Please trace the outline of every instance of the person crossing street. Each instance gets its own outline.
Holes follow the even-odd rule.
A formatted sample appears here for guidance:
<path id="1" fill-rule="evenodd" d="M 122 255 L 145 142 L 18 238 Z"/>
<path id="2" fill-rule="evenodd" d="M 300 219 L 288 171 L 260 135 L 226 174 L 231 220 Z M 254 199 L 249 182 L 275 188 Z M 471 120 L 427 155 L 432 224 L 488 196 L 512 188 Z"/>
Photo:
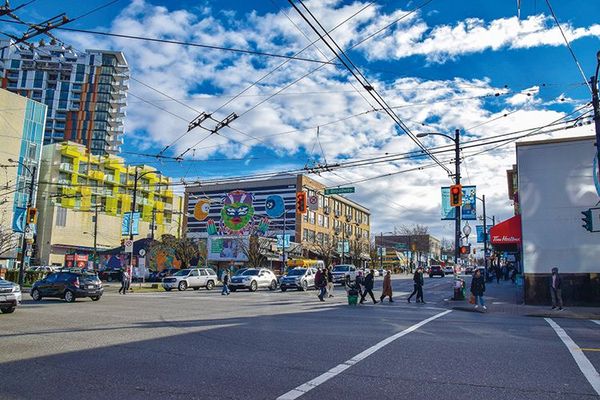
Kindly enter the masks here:
<path id="1" fill-rule="evenodd" d="M 375 300 L 375 298 L 373 293 L 374 279 L 374 271 L 370 270 L 368 274 L 366 276 L 364 280 L 364 289 L 360 302 L 361 304 L 364 303 L 365 298 L 368 293 L 375 304 L 379 303 Z"/>

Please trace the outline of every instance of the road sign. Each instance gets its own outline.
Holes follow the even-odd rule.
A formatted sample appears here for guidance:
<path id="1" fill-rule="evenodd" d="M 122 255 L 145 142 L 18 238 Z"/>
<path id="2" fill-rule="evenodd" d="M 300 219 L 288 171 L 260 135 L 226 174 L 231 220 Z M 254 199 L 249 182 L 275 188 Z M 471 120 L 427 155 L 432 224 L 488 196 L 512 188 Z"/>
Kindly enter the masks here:
<path id="1" fill-rule="evenodd" d="M 408 244 L 404 243 L 396 243 L 395 245 L 394 243 L 394 248 L 398 250 L 407 251 L 408 249 Z"/>
<path id="2" fill-rule="evenodd" d="M 308 209 L 313 211 L 317 211 L 318 209 L 318 196 L 316 195 L 311 195 L 313 196 L 308 196 Z"/>
<path id="3" fill-rule="evenodd" d="M 125 252 L 128 253 L 132 253 L 133 251 L 133 240 L 128 239 L 124 241 Z"/>
<path id="4" fill-rule="evenodd" d="M 333 188 L 325 189 L 324 192 L 325 195 L 342 194 L 351 193 L 355 193 L 355 187 L 342 187 L 340 188 Z"/>
<path id="5" fill-rule="evenodd" d="M 146 250 L 142 248 L 143 249 L 138 250 L 140 251 L 138 252 L 140 257 L 144 257 L 146 254 Z"/>
<path id="6" fill-rule="evenodd" d="M 33 240 L 34 236 L 34 235 L 33 231 L 29 225 L 27 225 L 25 226 L 24 235 L 26 240 Z"/>

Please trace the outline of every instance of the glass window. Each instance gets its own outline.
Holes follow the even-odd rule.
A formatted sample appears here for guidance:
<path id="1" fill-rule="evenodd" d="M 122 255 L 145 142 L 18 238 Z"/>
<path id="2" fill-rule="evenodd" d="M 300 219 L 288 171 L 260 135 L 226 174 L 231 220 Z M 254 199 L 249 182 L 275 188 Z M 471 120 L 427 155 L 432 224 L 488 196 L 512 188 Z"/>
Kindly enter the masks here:
<path id="1" fill-rule="evenodd" d="M 55 224 L 56 226 L 65 227 L 66 225 L 67 214 L 67 210 L 66 209 L 62 207 L 58 207 L 57 209 L 56 207 L 56 217 Z"/>
<path id="2" fill-rule="evenodd" d="M 189 275 L 190 276 L 198 276 L 199 274 L 197 270 L 192 270 Z"/>
<path id="3" fill-rule="evenodd" d="M 55 273 L 48 275 L 45 280 L 46 280 L 47 283 L 52 283 L 56 282 L 59 274 Z"/>

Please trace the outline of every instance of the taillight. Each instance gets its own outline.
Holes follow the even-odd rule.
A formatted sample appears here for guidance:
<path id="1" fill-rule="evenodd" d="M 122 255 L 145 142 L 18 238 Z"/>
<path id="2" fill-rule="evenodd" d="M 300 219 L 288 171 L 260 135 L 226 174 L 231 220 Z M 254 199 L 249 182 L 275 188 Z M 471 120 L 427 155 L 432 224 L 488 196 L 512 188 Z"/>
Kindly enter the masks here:
<path id="1" fill-rule="evenodd" d="M 76 279 L 72 282 L 75 287 L 79 288 L 80 285 L 79 278 L 74 278 Z"/>

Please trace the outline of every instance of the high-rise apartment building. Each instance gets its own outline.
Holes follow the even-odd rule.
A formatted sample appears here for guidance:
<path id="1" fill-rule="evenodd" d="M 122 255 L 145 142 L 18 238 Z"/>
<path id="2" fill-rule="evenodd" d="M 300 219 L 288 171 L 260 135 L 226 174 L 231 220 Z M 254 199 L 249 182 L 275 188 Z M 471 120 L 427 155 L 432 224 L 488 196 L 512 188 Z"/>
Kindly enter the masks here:
<path id="1" fill-rule="evenodd" d="M 52 41 L 49 45 L 42 42 L 36 47 L 31 48 L 21 44 L 16 45 L 10 41 L 0 41 L 0 87 L 45 104 L 48 108 L 44 140 L 44 144 L 51 144 L 68 140 L 82 144 L 94 155 L 118 154 L 123 141 L 124 120 L 129 73 L 129 67 L 122 52 L 99 50 L 86 50 L 82 52 Z"/>

